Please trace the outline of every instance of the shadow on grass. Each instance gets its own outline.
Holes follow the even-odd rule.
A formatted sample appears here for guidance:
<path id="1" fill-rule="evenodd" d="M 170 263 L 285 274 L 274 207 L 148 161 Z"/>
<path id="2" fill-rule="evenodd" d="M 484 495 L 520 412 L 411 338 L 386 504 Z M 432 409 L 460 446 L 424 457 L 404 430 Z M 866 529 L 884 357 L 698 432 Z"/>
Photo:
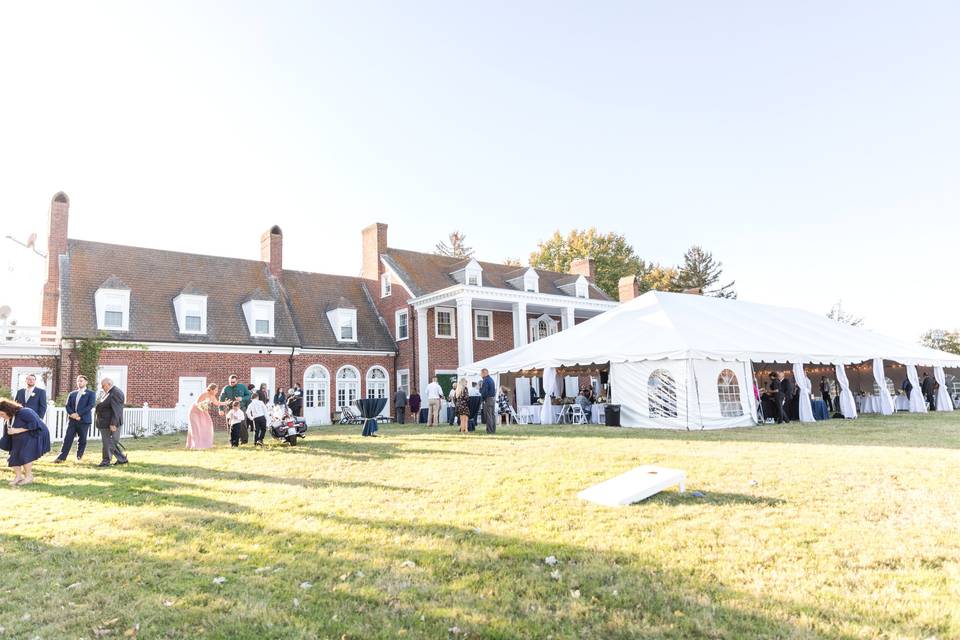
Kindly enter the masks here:
<path id="1" fill-rule="evenodd" d="M 667 505 L 679 505 L 704 504 L 720 506 L 731 505 L 742 505 L 768 507 L 780 506 L 787 503 L 784 499 L 745 494 L 689 490 L 684 493 L 680 493 L 676 491 L 663 491 L 641 502 L 632 504 L 629 508 L 638 508 L 646 504 L 655 503 Z M 701 493 L 704 495 L 694 495 L 694 493 Z"/>
<path id="2" fill-rule="evenodd" d="M 451 525 L 353 517 L 331 513 L 315 513 L 329 528 L 324 536 L 238 521 L 236 516 L 173 514 L 155 522 L 157 537 L 153 550 L 123 537 L 52 545 L 33 537 L 0 533 L 0 575 L 17 577 L 17 587 L 0 599 L 0 615 L 10 636 L 66 637 L 106 628 L 116 637 L 137 623 L 141 637 L 268 638 L 356 637 L 361 638 L 447 638 L 453 626 L 472 638 L 771 638 L 854 638 L 836 628 L 863 625 L 894 631 L 912 623 L 877 610 L 839 611 L 803 602 L 756 596 L 728 588 L 711 577 L 660 567 L 654 559 L 566 544 L 489 534 Z M 265 548 L 256 557 L 238 556 L 235 550 L 253 542 Z M 558 579 L 542 561 L 548 554 L 558 557 Z M 67 603 L 68 616 L 58 607 L 38 607 L 37 602 Z M 949 632 L 948 624 L 940 628 L 924 628 L 926 635 Z"/>

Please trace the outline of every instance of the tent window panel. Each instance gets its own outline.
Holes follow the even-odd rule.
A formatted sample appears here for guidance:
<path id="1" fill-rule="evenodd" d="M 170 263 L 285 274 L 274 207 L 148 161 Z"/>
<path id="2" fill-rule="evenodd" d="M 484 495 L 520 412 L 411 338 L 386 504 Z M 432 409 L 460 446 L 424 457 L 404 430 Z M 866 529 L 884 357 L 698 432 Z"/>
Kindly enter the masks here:
<path id="1" fill-rule="evenodd" d="M 737 417 L 743 415 L 743 411 L 740 396 L 740 389 L 738 380 L 734 372 L 729 369 L 725 369 L 719 374 L 718 381 L 718 391 L 721 414 L 722 417 Z"/>
<path id="2" fill-rule="evenodd" d="M 649 412 L 650 417 L 676 418 L 678 416 L 676 383 L 670 372 L 665 369 L 657 369 L 650 376 L 648 380 Z"/>

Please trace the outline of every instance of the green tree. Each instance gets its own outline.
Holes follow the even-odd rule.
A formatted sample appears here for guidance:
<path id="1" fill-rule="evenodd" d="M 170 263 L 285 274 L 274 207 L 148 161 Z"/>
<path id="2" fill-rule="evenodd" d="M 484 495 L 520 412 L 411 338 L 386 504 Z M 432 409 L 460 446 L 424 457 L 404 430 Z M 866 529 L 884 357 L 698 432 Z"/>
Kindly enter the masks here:
<path id="1" fill-rule="evenodd" d="M 960 331 L 930 330 L 921 335 L 920 343 L 924 346 L 956 354 L 960 354 Z"/>
<path id="2" fill-rule="evenodd" d="M 564 237 L 558 230 L 548 239 L 539 243 L 537 249 L 531 253 L 529 262 L 532 267 L 548 269 L 568 274 L 571 262 L 575 259 L 590 257 L 594 259 L 596 285 L 614 299 L 618 298 L 618 282 L 621 277 L 631 275 L 643 276 L 650 268 L 635 252 L 624 236 L 613 232 L 601 233 L 595 228 L 583 230 L 572 230 Z"/>
<path id="3" fill-rule="evenodd" d="M 735 280 L 723 285 L 718 285 L 722 278 L 723 268 L 722 262 L 716 261 L 710 252 L 695 244 L 689 248 L 684 255 L 683 263 L 678 270 L 678 282 L 680 289 L 699 289 L 703 295 L 735 299 L 737 294 L 733 289 Z"/>

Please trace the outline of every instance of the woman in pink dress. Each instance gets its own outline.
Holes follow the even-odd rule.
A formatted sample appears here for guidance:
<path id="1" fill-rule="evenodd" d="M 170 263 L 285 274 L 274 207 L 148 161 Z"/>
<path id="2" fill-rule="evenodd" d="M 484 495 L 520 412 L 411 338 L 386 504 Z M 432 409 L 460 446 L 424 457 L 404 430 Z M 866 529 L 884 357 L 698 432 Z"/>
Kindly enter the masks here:
<path id="1" fill-rule="evenodd" d="M 207 386 L 206 391 L 198 396 L 189 413 L 189 428 L 187 434 L 186 445 L 187 449 L 203 449 L 212 448 L 214 443 L 214 427 L 212 419 L 209 413 L 210 408 L 214 406 L 220 407 L 229 404 L 228 402 L 219 402 L 217 394 L 218 386 L 215 382 Z"/>

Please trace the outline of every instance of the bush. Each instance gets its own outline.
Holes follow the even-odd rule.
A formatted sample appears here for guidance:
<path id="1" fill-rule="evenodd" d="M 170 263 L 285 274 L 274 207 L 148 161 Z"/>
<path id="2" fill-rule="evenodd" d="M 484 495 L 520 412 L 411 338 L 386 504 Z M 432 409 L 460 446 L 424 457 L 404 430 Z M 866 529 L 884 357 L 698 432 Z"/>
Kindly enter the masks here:
<path id="1" fill-rule="evenodd" d="M 4 398 L 13 399 L 14 395 L 12 391 L 8 388 L 0 384 L 0 398 Z"/>

